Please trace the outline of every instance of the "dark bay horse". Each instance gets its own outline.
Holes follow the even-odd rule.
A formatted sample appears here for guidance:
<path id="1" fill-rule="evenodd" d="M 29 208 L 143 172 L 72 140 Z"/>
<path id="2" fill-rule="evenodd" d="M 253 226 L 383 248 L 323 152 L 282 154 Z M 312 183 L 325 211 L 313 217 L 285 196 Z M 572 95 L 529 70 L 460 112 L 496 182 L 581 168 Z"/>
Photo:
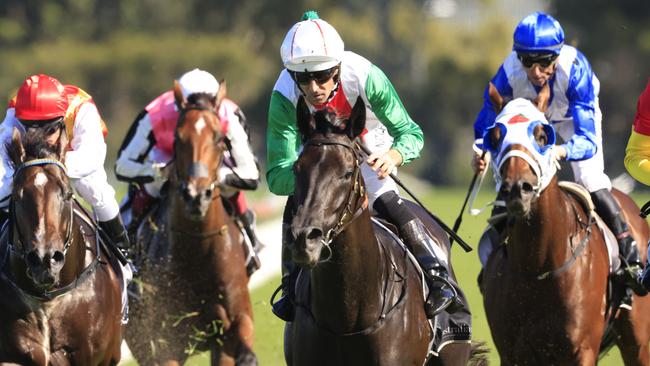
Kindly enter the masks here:
<path id="1" fill-rule="evenodd" d="M 175 91 L 176 100 L 182 109 L 176 129 L 174 148 L 174 160 L 168 167 L 169 189 L 157 212 L 146 220 L 137 237 L 146 251 L 140 278 L 143 289 L 141 299 L 132 302 L 131 320 L 127 329 L 127 341 L 137 360 L 144 365 L 158 364 L 169 365 L 181 364 L 196 351 L 211 351 L 211 365 L 257 365 L 253 351 L 253 313 L 248 290 L 244 248 L 241 244 L 240 231 L 226 211 L 220 195 L 217 172 L 222 160 L 225 147 L 221 122 L 215 112 L 225 95 L 225 84 L 222 83 L 216 98 L 201 94 L 192 96 L 190 100 L 184 100 L 177 84 Z"/>
<path id="2" fill-rule="evenodd" d="M 23 145 L 20 134 L 15 130 L 8 152 L 15 167 L 12 195 L 10 229 L 4 231 L 0 247 L 0 364 L 43 365 L 116 365 L 120 359 L 121 329 L 121 285 L 98 241 L 95 223 L 76 206 L 71 185 L 62 162 L 67 142 L 64 132 L 54 147 L 28 141 Z"/>
<path id="3" fill-rule="evenodd" d="M 312 115 L 302 97 L 297 105 L 297 124 L 303 139 L 303 150 L 294 166 L 296 177 L 296 187 L 293 198 L 295 210 L 291 226 L 294 262 L 303 268 L 298 280 L 296 297 L 297 305 L 295 320 L 285 325 L 285 356 L 287 365 L 422 365 L 427 361 L 433 332 L 424 313 L 421 275 L 391 233 L 380 229 L 371 220 L 360 165 L 359 149 L 353 143 L 365 127 L 365 104 L 359 97 L 348 119 L 338 118 L 334 110 L 319 111 Z M 432 357 L 429 364 L 466 365 L 472 347 L 469 341 L 456 343 L 452 342 L 441 350 L 439 357 Z M 448 253 L 449 242 L 444 232 L 434 221 L 423 216 L 423 221 Z"/>
<path id="4" fill-rule="evenodd" d="M 613 291 L 607 281 L 611 271 L 604 236 L 585 207 L 575 196 L 560 188 L 554 169 L 555 159 L 551 156 L 554 133 L 542 115 L 543 124 L 530 116 L 545 110 L 549 91 L 545 87 L 534 105 L 520 99 L 510 102 L 506 109 L 516 104 L 502 119 L 488 134 L 488 144 L 497 149 L 495 162 L 501 182 L 501 194 L 507 207 L 506 244 L 492 252 L 484 269 L 482 288 L 485 309 L 492 336 L 499 353 L 502 365 L 596 365 L 605 329 L 609 323 L 626 365 L 649 365 L 648 343 L 650 339 L 650 297 L 634 297 L 631 311 L 612 306 L 607 293 Z M 650 231 L 647 222 L 639 217 L 639 208 L 628 196 L 614 189 L 614 195 L 623 209 L 632 234 L 644 256 Z M 504 106 L 504 99 L 491 87 L 490 95 L 495 106 Z"/>

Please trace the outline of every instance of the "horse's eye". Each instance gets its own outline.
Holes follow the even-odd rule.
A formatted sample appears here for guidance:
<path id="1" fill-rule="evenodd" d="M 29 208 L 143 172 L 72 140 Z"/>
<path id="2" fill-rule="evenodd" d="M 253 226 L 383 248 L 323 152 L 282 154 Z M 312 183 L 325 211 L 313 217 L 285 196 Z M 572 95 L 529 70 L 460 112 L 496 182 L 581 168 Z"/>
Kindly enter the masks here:
<path id="1" fill-rule="evenodd" d="M 546 146 L 548 143 L 548 138 L 546 132 L 542 130 L 536 137 L 536 141 L 539 146 L 542 147 Z"/>
<path id="2" fill-rule="evenodd" d="M 345 173 L 344 178 L 345 180 L 346 178 L 346 180 L 351 178 L 353 176 L 354 172 L 353 171 L 349 171 Z"/>

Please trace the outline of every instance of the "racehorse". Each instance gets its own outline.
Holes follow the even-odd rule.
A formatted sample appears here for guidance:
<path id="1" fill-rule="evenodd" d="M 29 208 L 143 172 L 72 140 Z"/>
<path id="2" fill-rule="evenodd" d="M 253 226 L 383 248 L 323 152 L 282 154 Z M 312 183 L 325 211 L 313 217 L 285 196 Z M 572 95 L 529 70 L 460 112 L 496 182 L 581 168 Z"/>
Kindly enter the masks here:
<path id="1" fill-rule="evenodd" d="M 63 161 L 67 144 L 66 134 L 62 131 L 56 146 L 44 145 L 40 139 L 22 141 L 19 131 L 14 130 L 8 153 L 15 168 L 11 201 L 10 220 L 3 231 L 0 252 L 0 364 L 43 365 L 115 365 L 120 361 L 121 329 L 121 289 L 120 280 L 109 263 L 107 251 L 101 249 L 95 224 L 76 203 Z"/>
<path id="2" fill-rule="evenodd" d="M 472 347 L 468 339 L 463 342 L 451 342 L 441 350 L 437 357 L 428 357 L 434 334 L 424 312 L 421 274 L 403 247 L 399 246 L 393 233 L 381 229 L 371 219 L 360 164 L 359 150 L 354 141 L 365 128 L 365 105 L 361 98 L 357 100 L 349 117 L 337 117 L 335 110 L 321 110 L 312 115 L 302 96 L 297 104 L 297 125 L 302 136 L 303 150 L 294 166 L 296 184 L 293 199 L 293 219 L 291 226 L 293 261 L 302 268 L 297 280 L 295 321 L 285 324 L 285 358 L 288 365 L 422 365 L 429 359 L 430 364 L 463 365 L 467 363 Z M 424 223 L 449 255 L 449 241 L 443 230 L 431 218 L 423 217 Z M 424 210 L 420 208 L 415 210 L 421 217 Z"/>
<path id="3" fill-rule="evenodd" d="M 139 363 L 147 365 L 153 364 L 180 365 L 195 351 L 210 350 L 212 365 L 256 365 L 257 361 L 253 351 L 253 315 L 249 294 L 244 252 L 239 230 L 227 212 L 220 195 L 218 169 L 222 161 L 225 147 L 222 125 L 215 111 L 225 96 L 225 84 L 222 83 L 217 97 L 204 94 L 190 96 L 190 100 L 184 100 L 177 84 L 174 91 L 176 100 L 181 110 L 175 133 L 173 162 L 168 166 L 169 188 L 157 211 L 145 221 L 137 237 L 145 249 L 144 262 L 140 271 L 143 292 L 140 299 L 132 302 L 131 320 L 127 329 L 127 341 Z"/>
<path id="4" fill-rule="evenodd" d="M 497 179 L 501 181 L 500 195 L 505 201 L 507 213 L 506 243 L 492 252 L 485 266 L 481 285 L 488 322 L 502 365 L 594 365 L 607 345 L 603 340 L 606 328 L 610 340 L 616 340 L 626 365 L 649 365 L 648 343 L 650 339 L 650 297 L 634 297 L 631 311 L 625 309 L 608 296 L 625 290 L 609 281 L 610 265 L 605 238 L 583 201 L 561 188 L 558 183 L 552 146 L 555 138 L 554 132 L 541 112 L 546 110 L 550 89 L 544 87 L 534 104 L 518 98 L 506 106 L 510 111 L 497 119 L 497 124 L 490 129 L 484 141 L 493 151 Z M 623 209 L 632 234 L 644 255 L 650 231 L 647 222 L 639 217 L 639 208 L 628 196 L 615 189 L 614 195 Z M 498 112 L 506 104 L 494 87 L 490 87 L 490 97 Z M 528 117 L 536 113 L 541 116 L 539 120 Z"/>

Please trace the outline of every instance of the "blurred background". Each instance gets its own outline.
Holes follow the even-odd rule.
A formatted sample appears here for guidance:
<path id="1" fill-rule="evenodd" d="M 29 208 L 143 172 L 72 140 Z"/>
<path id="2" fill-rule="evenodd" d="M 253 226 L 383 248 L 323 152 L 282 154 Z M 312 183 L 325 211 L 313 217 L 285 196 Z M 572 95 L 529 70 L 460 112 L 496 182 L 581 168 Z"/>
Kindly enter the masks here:
<path id="1" fill-rule="evenodd" d="M 266 115 L 272 87 L 282 67 L 278 49 L 285 34 L 306 10 L 314 9 L 340 32 L 347 49 L 361 54 L 380 67 L 392 81 L 408 111 L 425 132 L 425 146 L 421 158 L 403 170 L 423 182 L 419 191 L 428 198 L 429 208 L 451 224 L 457 215 L 472 175 L 469 166 L 474 120 L 482 104 L 483 88 L 512 48 L 512 29 L 523 16 L 535 10 L 547 11 L 559 20 L 565 31 L 567 42 L 585 53 L 601 83 L 600 103 L 603 115 L 605 167 L 611 177 L 624 173 L 623 158 L 638 98 L 650 75 L 650 2 L 634 0 L 529 1 L 507 0 L 306 0 L 183 0 L 1 0 L 0 5 L 0 98 L 9 99 L 27 75 L 46 72 L 66 83 L 80 86 L 92 95 L 109 128 L 106 169 L 114 183 L 113 165 L 119 146 L 134 118 L 150 100 L 172 87 L 172 80 L 196 66 L 228 81 L 228 95 L 240 105 L 248 118 L 253 146 L 264 172 Z M 281 323 L 270 314 L 265 293 L 273 289 L 268 284 L 261 295 L 255 295 L 257 320 L 263 322 L 267 338 L 258 336 L 258 345 L 273 355 L 261 357 L 262 365 L 281 364 Z M 468 290 L 475 313 L 477 335 L 490 342 L 482 312 L 482 303 L 475 284 L 478 262 L 473 253 L 456 257 L 472 259 L 462 264 L 461 283 Z M 474 245 L 485 222 L 482 218 L 465 221 L 461 234 Z M 268 194 L 264 185 L 251 201 L 263 201 Z M 277 210 L 281 209 L 284 200 L 276 200 Z M 488 184 L 483 199 L 491 197 Z"/>

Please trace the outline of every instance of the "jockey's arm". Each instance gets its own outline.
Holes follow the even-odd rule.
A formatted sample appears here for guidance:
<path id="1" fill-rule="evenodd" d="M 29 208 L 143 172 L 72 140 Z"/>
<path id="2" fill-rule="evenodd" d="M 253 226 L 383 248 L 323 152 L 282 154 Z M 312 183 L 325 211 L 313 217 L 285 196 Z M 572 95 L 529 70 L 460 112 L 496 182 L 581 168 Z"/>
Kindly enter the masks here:
<path id="1" fill-rule="evenodd" d="M 18 121 L 14 116 L 14 108 L 8 108 L 5 119 L 0 126 L 0 208 L 4 208 L 8 207 L 12 191 L 12 186 L 14 169 L 7 153 L 7 144 L 11 143 L 12 136 L 14 127 L 18 128 L 22 131 L 22 127 Z"/>
<path id="2" fill-rule="evenodd" d="M 274 90 L 271 96 L 271 100 L 268 113 L 267 140 L 267 169 L 266 176 L 269 188 L 271 192 L 277 195 L 289 195 L 293 194 L 295 185 L 295 178 L 293 170 L 293 166 L 298 157 L 297 153 L 300 146 L 300 141 L 296 121 L 296 108 L 289 100 L 278 91 Z"/>
<path id="3" fill-rule="evenodd" d="M 625 158 L 625 166 L 629 173 L 637 180 L 647 185 L 650 185 L 650 78 L 646 87 L 639 99 L 637 105 L 637 111 L 635 117 L 633 129 L 627 146 Z"/>
<path id="4" fill-rule="evenodd" d="M 104 170 L 104 163 L 107 149 L 102 130 L 101 119 L 98 111 L 94 103 L 87 102 L 80 107 L 74 122 L 73 135 L 70 145 L 71 149 L 66 152 L 65 159 L 65 164 L 67 169 L 67 173 L 70 178 L 83 178 L 99 170 Z"/>
<path id="5" fill-rule="evenodd" d="M 575 131 L 572 137 L 562 146 L 566 149 L 567 155 L 566 160 L 571 161 L 585 160 L 592 157 L 597 152 L 595 120 L 596 92 L 593 85 L 593 74 L 586 60 L 582 58 L 581 62 L 577 63 L 572 68 L 566 95 L 569 102 L 569 111 L 572 117 Z"/>
<path id="6" fill-rule="evenodd" d="M 134 121 L 127 134 L 118 153 L 118 158 L 115 164 L 115 171 L 117 179 L 123 181 L 141 184 L 147 183 L 154 180 L 155 172 L 152 163 L 148 158 L 148 155 L 155 143 L 155 139 L 153 134 L 151 121 L 147 112 L 143 110 Z"/>
<path id="7" fill-rule="evenodd" d="M 394 139 L 391 149 L 397 151 L 401 155 L 402 161 L 395 161 L 396 164 L 405 164 L 419 157 L 423 144 L 423 133 L 419 125 L 415 123 L 408 113 L 403 105 L 392 84 L 383 72 L 373 64 L 369 71 L 365 86 L 365 91 L 367 99 L 373 112 L 381 122 L 387 128 L 390 135 Z"/>
<path id="8" fill-rule="evenodd" d="M 259 172 L 255 157 L 249 143 L 249 138 L 243 126 L 246 119 L 239 109 L 231 113 L 228 119 L 228 127 L 226 137 L 229 141 L 230 155 L 234 163 L 232 167 L 225 164 L 220 168 L 220 177 L 221 183 L 238 189 L 247 190 L 255 190 L 259 182 Z"/>

